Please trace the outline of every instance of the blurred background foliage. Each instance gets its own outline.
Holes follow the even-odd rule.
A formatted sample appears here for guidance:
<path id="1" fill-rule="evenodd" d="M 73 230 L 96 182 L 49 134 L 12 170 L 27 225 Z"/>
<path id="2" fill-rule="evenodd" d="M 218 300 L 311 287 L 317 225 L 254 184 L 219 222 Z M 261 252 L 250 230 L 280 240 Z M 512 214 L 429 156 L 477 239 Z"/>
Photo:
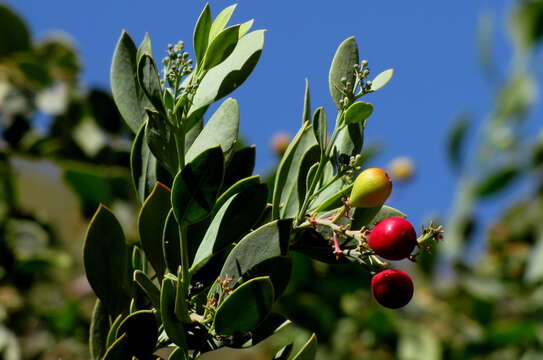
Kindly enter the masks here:
<path id="1" fill-rule="evenodd" d="M 448 218 L 435 220 L 445 224 L 446 241 L 429 254 L 417 258 L 417 263 L 403 264 L 414 276 L 417 291 L 411 305 L 395 312 L 378 306 L 371 298 L 369 274 L 357 266 L 335 266 L 316 262 L 296 253 L 291 284 L 277 308 L 301 327 L 288 327 L 271 340 L 240 356 L 265 359 L 286 338 L 303 343 L 312 330 L 320 334 L 318 359 L 543 359 L 543 131 L 528 141 L 522 135 L 528 113 L 538 102 L 537 79 L 540 44 L 543 36 L 543 0 L 517 1 L 508 24 L 494 24 L 489 17 L 482 17 L 478 37 L 480 64 L 492 91 L 493 106 L 483 120 L 473 119 L 469 113 L 459 114 L 443 144 L 458 179 L 456 191 L 456 201 Z M 74 46 L 62 33 L 35 43 L 23 19 L 6 6 L 0 4 L 0 359 L 88 359 L 87 341 L 90 311 L 94 300 L 81 269 L 81 245 L 86 221 L 100 202 L 112 207 L 123 223 L 125 233 L 133 237 L 135 200 L 128 169 L 130 134 L 122 123 L 108 90 L 88 88 L 80 81 L 81 61 Z M 489 228 L 477 216 L 478 204 L 511 191 L 515 184 L 529 187 L 530 197 L 510 201 Z M 498 71 L 493 55 L 491 31 L 493 25 L 509 27 L 515 50 L 507 71 Z M 413 159 L 399 158 L 388 167 L 396 182 L 395 192 L 408 191 L 409 179 L 417 175 Z M 381 145 L 366 146 L 365 165 L 370 166 Z M 289 142 L 284 134 L 274 138 L 273 147 L 280 154 Z M 475 148 L 467 147 L 467 137 L 477 138 Z"/>

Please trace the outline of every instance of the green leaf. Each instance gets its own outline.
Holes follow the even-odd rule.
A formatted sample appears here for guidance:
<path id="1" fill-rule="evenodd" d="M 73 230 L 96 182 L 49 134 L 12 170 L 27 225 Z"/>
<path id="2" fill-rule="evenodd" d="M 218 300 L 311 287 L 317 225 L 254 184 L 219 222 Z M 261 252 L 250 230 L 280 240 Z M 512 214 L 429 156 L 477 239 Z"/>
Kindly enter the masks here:
<path id="1" fill-rule="evenodd" d="M 254 170 L 256 158 L 256 146 L 252 145 L 253 146 L 244 147 L 234 152 L 226 168 L 221 193 L 223 192 L 240 180 L 251 176 Z"/>
<path id="2" fill-rule="evenodd" d="M 145 122 L 138 132 L 133 142 L 130 157 L 130 166 L 134 185 L 139 202 L 143 203 L 152 190 L 159 177 L 157 174 L 158 166 L 157 161 L 145 140 L 146 123 Z"/>
<path id="3" fill-rule="evenodd" d="M 170 273 L 176 273 L 177 269 L 181 264 L 181 244 L 179 236 L 179 226 L 176 220 L 172 209 L 169 213 L 166 219 L 162 239 L 163 253 L 167 268 Z"/>
<path id="4" fill-rule="evenodd" d="M 221 270 L 220 279 L 230 278 L 234 283 L 250 269 L 268 259 L 274 257 L 286 255 L 292 223 L 292 219 L 283 219 L 268 223 L 245 236 L 235 247 L 230 253 Z"/>
<path id="5" fill-rule="evenodd" d="M 376 91 L 380 89 L 386 85 L 392 78 L 394 71 L 393 69 L 387 69 L 376 76 L 372 82 L 371 87 L 371 91 Z"/>
<path id="6" fill-rule="evenodd" d="M 154 353 L 158 336 L 158 326 L 154 311 L 150 310 L 140 310 L 131 314 L 122 321 L 117 331 L 117 337 L 126 335 L 128 351 L 130 355 L 134 356 L 138 359 L 150 359 Z"/>
<path id="7" fill-rule="evenodd" d="M 224 101 L 212 116 L 187 152 L 185 157 L 187 163 L 192 161 L 198 154 L 211 147 L 219 145 L 224 153 L 225 160 L 228 161 L 234 149 L 234 146 L 238 139 L 239 123 L 239 108 L 236 100 L 230 98 Z"/>
<path id="8" fill-rule="evenodd" d="M 326 113 L 324 107 L 320 106 L 322 107 L 317 108 L 313 116 L 313 129 L 315 137 L 323 152 L 326 148 L 328 141 L 327 118 Z"/>
<path id="9" fill-rule="evenodd" d="M 364 124 L 366 119 L 373 113 L 373 106 L 372 104 L 359 101 L 354 103 L 345 111 L 344 120 L 346 124 Z"/>
<path id="10" fill-rule="evenodd" d="M 316 143 L 316 141 L 309 123 L 304 123 L 287 148 L 278 166 L 275 179 L 273 198 L 273 209 L 272 218 L 276 219 L 280 217 L 288 217 L 294 215 L 290 213 L 294 210 L 293 206 L 288 208 L 288 213 L 285 212 L 287 201 L 292 191 L 297 191 L 298 179 L 298 174 L 303 157 L 306 151 Z"/>
<path id="11" fill-rule="evenodd" d="M 190 360 L 190 358 L 186 356 L 184 349 L 177 347 L 176 349 L 171 352 L 168 358 L 168 360 Z"/>
<path id="12" fill-rule="evenodd" d="M 138 219 L 138 230 L 142 247 L 148 260 L 155 270 L 160 280 L 165 272 L 166 267 L 162 247 L 161 235 L 165 226 L 165 221 L 171 208 L 170 200 L 171 194 L 171 190 L 161 183 L 156 183 L 151 193 L 142 206 Z"/>
<path id="13" fill-rule="evenodd" d="M 178 223 L 183 224 L 190 224 L 198 222 L 202 220 L 210 214 L 221 186 L 224 174 L 224 158 L 222 150 L 218 145 L 207 149 L 196 157 L 183 168 L 175 178 L 173 184 L 171 201 L 174 213 Z"/>
<path id="14" fill-rule="evenodd" d="M 175 281 L 166 277 L 162 281 L 160 304 L 161 302 L 160 313 L 164 329 L 170 340 L 172 341 L 177 345 L 184 348 L 186 347 L 186 338 L 183 323 L 177 319 L 175 314 L 176 292 Z"/>
<path id="15" fill-rule="evenodd" d="M 0 58 L 9 56 L 15 53 L 30 50 L 32 45 L 29 31 L 23 20 L 12 10 L 6 5 L 0 3 L 0 34 L 3 34 L 0 37 Z"/>
<path id="16" fill-rule="evenodd" d="M 113 98 L 121 115 L 126 123 L 132 131 L 136 133 L 144 121 L 145 117 L 144 106 L 152 106 L 140 87 L 137 78 L 137 50 L 133 41 L 126 31 L 123 31 L 118 41 L 113 57 L 111 68 L 110 79 Z"/>
<path id="17" fill-rule="evenodd" d="M 381 208 L 373 218 L 371 221 L 366 224 L 367 226 L 372 227 L 374 226 L 383 220 L 388 218 L 395 217 L 407 218 L 406 214 L 392 207 L 385 205 L 384 204 Z"/>
<path id="18" fill-rule="evenodd" d="M 160 292 L 159 290 L 148 276 L 140 270 L 136 270 L 133 277 L 135 282 L 137 283 L 147 296 L 150 301 L 152 305 L 155 309 L 160 309 Z"/>
<path id="19" fill-rule="evenodd" d="M 126 335 L 123 335 L 114 342 L 108 349 L 106 353 L 103 358 L 103 360 L 132 360 L 132 356 L 130 353 L 128 346 L 128 340 Z"/>
<path id="20" fill-rule="evenodd" d="M 110 327 L 108 332 L 106 341 L 108 348 L 109 349 L 114 343 L 117 339 L 117 330 L 121 323 L 123 319 L 123 315 L 121 314 L 115 318 Z"/>
<path id="21" fill-rule="evenodd" d="M 263 261 L 253 267 L 242 276 L 241 281 L 247 281 L 250 279 L 265 276 L 269 277 L 273 285 L 274 289 L 275 299 L 278 299 L 286 289 L 290 279 L 293 265 L 291 257 L 283 256 L 276 256 Z"/>
<path id="22" fill-rule="evenodd" d="M 137 60 L 136 64 L 140 64 L 139 63 L 141 59 L 144 54 L 148 54 L 152 56 L 152 47 L 151 40 L 149 34 L 150 33 L 146 33 L 140 45 L 137 50 Z"/>
<path id="23" fill-rule="evenodd" d="M 147 53 L 144 53 L 139 60 L 137 70 L 137 74 L 139 85 L 147 98 L 154 108 L 164 114 L 166 113 L 162 100 L 162 91 L 159 74 L 155 63 L 151 55 Z"/>
<path id="24" fill-rule="evenodd" d="M 363 226 L 367 226 L 376 217 L 379 212 L 384 206 L 376 206 L 378 207 L 366 208 L 355 208 L 351 216 L 352 216 L 351 229 L 354 230 L 360 230 Z"/>
<path id="25" fill-rule="evenodd" d="M 240 25 L 234 25 L 223 30 L 215 37 L 209 45 L 202 63 L 202 71 L 208 70 L 223 62 L 232 52 L 236 46 L 239 38 Z"/>
<path id="26" fill-rule="evenodd" d="M 191 271 L 193 271 L 198 268 L 209 258 L 229 245 L 237 241 L 250 230 L 260 217 L 266 206 L 267 194 L 267 188 L 266 184 L 260 184 L 248 188 L 227 200 L 218 211 L 212 221 L 197 251 Z"/>
<path id="27" fill-rule="evenodd" d="M 191 320 L 189 316 L 189 312 L 187 304 L 188 298 L 187 300 L 186 295 L 184 292 L 184 288 L 185 286 L 183 276 L 183 267 L 179 265 L 177 273 L 177 279 L 176 294 L 174 311 L 176 318 L 186 324 L 190 324 Z"/>
<path id="28" fill-rule="evenodd" d="M 193 99 L 193 104 L 189 113 L 189 118 L 199 113 L 201 109 L 224 97 L 239 87 L 249 76 L 258 62 L 264 43 L 264 30 L 257 30 L 246 35 L 241 38 L 228 58 L 218 65 L 208 71 L 203 78 L 200 83 Z"/>
<path id="29" fill-rule="evenodd" d="M 316 335 L 314 332 L 311 337 L 292 359 L 293 360 L 314 360 L 316 356 L 317 348 L 317 340 Z"/>
<path id="30" fill-rule="evenodd" d="M 290 344 L 283 347 L 274 355 L 273 360 L 288 360 L 293 348 L 293 343 Z"/>
<path id="31" fill-rule="evenodd" d="M 349 37 L 340 44 L 335 54 L 330 68 L 329 77 L 329 87 L 331 96 L 338 109 L 342 109 L 341 101 L 346 96 L 341 90 L 344 86 L 341 81 L 342 78 L 354 85 L 355 78 L 354 65 L 359 63 L 359 56 L 357 43 L 354 37 Z"/>
<path id="32" fill-rule="evenodd" d="M 199 66 L 205 55 L 208 44 L 212 21 L 210 8 L 209 4 L 206 4 L 199 17 L 196 24 L 194 31 L 193 40 L 195 56 L 197 63 Z"/>
<path id="33" fill-rule="evenodd" d="M 512 166 L 507 166 L 492 173 L 481 181 L 477 187 L 475 191 L 477 196 L 481 198 L 485 198 L 496 194 L 503 190 L 508 186 L 513 183 L 520 174 L 519 170 L 516 166 L 510 165 Z"/>
<path id="34" fill-rule="evenodd" d="M 307 78 L 306 77 L 305 81 L 304 104 L 302 116 L 302 125 L 304 124 L 303 123 L 311 121 L 311 106 L 310 95 L 309 82 Z"/>
<path id="35" fill-rule="evenodd" d="M 525 52 L 530 50 L 539 41 L 543 38 L 543 31 L 540 25 L 543 20 L 543 4 L 539 1 L 522 1 L 517 4 L 511 16 L 511 27 L 514 38 L 518 47 Z"/>
<path id="36" fill-rule="evenodd" d="M 324 263 L 331 264 L 346 264 L 350 262 L 344 257 L 337 258 L 334 254 L 329 241 L 323 237 L 320 233 L 310 227 L 309 229 L 305 229 L 297 233 L 296 240 L 291 246 L 290 250 L 300 253 Z"/>
<path id="37" fill-rule="evenodd" d="M 274 298 L 274 289 L 269 277 L 260 277 L 248 281 L 242 284 L 237 288 L 221 303 L 216 312 L 213 324 L 216 333 L 225 336 L 248 332 L 253 329 L 267 317 L 271 310 Z M 238 310 L 243 309 L 243 311 Z"/>
<path id="38" fill-rule="evenodd" d="M 363 131 L 364 127 L 363 124 L 357 123 L 344 126 L 339 132 L 334 145 L 336 148 L 339 155 L 343 154 L 350 157 L 355 156 L 361 153 L 364 139 L 363 135 Z"/>
<path id="39" fill-rule="evenodd" d="M 251 176 L 240 180 L 231 186 L 225 191 L 223 192 L 217 200 L 214 206 L 214 209 L 218 210 L 228 199 L 234 195 L 246 190 L 246 189 L 254 186 L 258 186 L 260 183 L 260 178 L 259 174 L 254 176 Z"/>
<path id="40" fill-rule="evenodd" d="M 467 133 L 470 127 L 471 119 L 466 115 L 461 115 L 456 118 L 448 134 L 447 139 L 447 154 L 451 164 L 455 169 L 459 169 L 461 165 L 462 161 L 462 152 L 465 144 Z"/>
<path id="41" fill-rule="evenodd" d="M 297 177 L 297 183 L 294 187 L 290 188 L 290 192 L 288 197 L 285 202 L 280 215 L 285 218 L 288 217 L 293 217 L 297 215 L 305 198 L 307 189 L 306 184 L 307 176 L 310 169 L 313 165 L 319 163 L 321 153 L 319 145 L 315 144 L 307 149 L 305 153 L 301 157 L 301 161 L 297 170 L 295 168 L 291 176 Z"/>
<path id="42" fill-rule="evenodd" d="M 107 341 L 107 337 L 109 326 L 109 316 L 105 307 L 98 298 L 97 299 L 92 313 L 89 334 L 89 347 L 92 360 L 100 360 L 106 351 Z"/>
<path id="43" fill-rule="evenodd" d="M 305 179 L 306 185 L 306 189 L 308 189 L 311 183 L 314 179 L 316 175 L 319 165 L 320 164 L 316 163 L 312 165 L 307 172 L 306 181 Z"/>
<path id="44" fill-rule="evenodd" d="M 234 4 L 222 10 L 217 16 L 213 22 L 210 28 L 209 33 L 209 41 L 213 41 L 218 35 L 224 29 L 228 23 L 234 11 L 237 6 L 238 5 Z"/>
<path id="45" fill-rule="evenodd" d="M 352 189 L 352 184 L 343 187 L 343 180 L 339 179 L 336 186 L 342 186 L 339 188 L 335 188 L 331 186 L 330 189 L 338 189 L 331 192 L 333 194 L 326 198 L 323 197 L 321 201 L 321 196 L 319 196 L 315 202 L 316 209 L 313 211 L 318 212 L 326 211 L 341 206 L 343 203 L 343 199 L 348 197 Z M 330 193 L 330 191 L 323 191 L 322 195 L 326 195 Z"/>
<path id="46" fill-rule="evenodd" d="M 250 332 L 250 336 L 245 337 L 239 342 L 229 346 L 229 347 L 240 348 L 246 348 L 254 346 L 267 339 L 278 332 L 292 324 L 292 322 L 280 314 L 272 312 L 254 329 Z"/>
<path id="47" fill-rule="evenodd" d="M 246 34 L 247 34 L 252 27 L 254 23 L 254 19 L 250 19 L 252 20 L 247 21 L 240 25 L 239 32 L 239 38 L 241 38 Z"/>
<path id="48" fill-rule="evenodd" d="M 174 129 L 170 122 L 159 113 L 146 107 L 148 121 L 145 130 L 145 136 L 149 148 L 155 157 L 164 168 L 168 170 L 170 174 L 175 175 L 178 170 L 178 160 Z"/>
<path id="49" fill-rule="evenodd" d="M 98 297 L 103 303 L 110 315 L 117 315 L 126 311 L 130 300 L 131 288 L 129 248 L 125 245 L 125 240 L 121 226 L 111 211 L 104 206 L 100 206 L 89 224 L 84 243 L 83 259 L 86 273 L 89 283 Z"/>

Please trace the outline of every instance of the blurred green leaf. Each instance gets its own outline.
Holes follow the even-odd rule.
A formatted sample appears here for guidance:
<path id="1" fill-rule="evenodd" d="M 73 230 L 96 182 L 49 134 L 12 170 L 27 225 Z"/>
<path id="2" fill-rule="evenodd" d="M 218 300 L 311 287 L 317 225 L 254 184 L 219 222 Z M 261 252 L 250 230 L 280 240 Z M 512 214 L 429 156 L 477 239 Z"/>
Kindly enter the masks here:
<path id="1" fill-rule="evenodd" d="M 354 65 L 359 63 L 359 56 L 357 43 L 354 37 L 349 37 L 342 42 L 337 49 L 330 68 L 328 83 L 331 96 L 338 109 L 342 108 L 341 102 L 346 95 L 342 93 L 342 89 L 346 86 L 340 81 L 343 79 L 347 82 L 354 84 L 355 78 Z"/>
<path id="2" fill-rule="evenodd" d="M 83 257 L 85 269 L 88 281 L 96 294 L 108 310 L 109 314 L 113 315 L 120 314 L 126 311 L 130 300 L 131 288 L 130 254 L 126 244 L 121 226 L 111 211 L 104 206 L 100 206 L 90 223 L 85 237 Z"/>
<path id="3" fill-rule="evenodd" d="M 185 157 L 187 163 L 191 162 L 198 154 L 211 147 L 219 145 L 224 153 L 225 161 L 229 160 L 233 152 L 235 143 L 238 141 L 239 121 L 239 111 L 237 102 L 233 99 L 226 99 L 219 107 L 206 124 L 187 152 Z"/>
<path id="4" fill-rule="evenodd" d="M 31 40 L 29 31 L 23 20 L 12 10 L 6 4 L 0 4 L 0 34 L 4 34 L 0 38 L 0 58 L 12 55 L 14 53 L 30 50 L 31 46 Z"/>
<path id="5" fill-rule="evenodd" d="M 150 261 L 160 280 L 164 274 L 166 266 L 164 256 L 162 249 L 162 239 L 160 235 L 163 233 L 166 219 L 171 208 L 170 200 L 171 192 L 166 186 L 160 183 L 156 183 L 155 186 L 149 196 L 143 204 L 138 217 L 138 230 L 140 237 L 140 241 L 148 261 Z"/>
<path id="6" fill-rule="evenodd" d="M 373 106 L 372 104 L 359 101 L 352 104 L 347 109 L 344 116 L 344 120 L 346 124 L 364 124 L 365 120 L 373 113 Z"/>
<path id="7" fill-rule="evenodd" d="M 518 47 L 524 51 L 529 51 L 540 40 L 543 35 L 543 1 L 539 0 L 533 0 L 529 1 L 519 1 L 511 16 L 510 20 L 511 30 Z"/>
<path id="8" fill-rule="evenodd" d="M 514 166 L 506 166 L 492 173 L 480 181 L 480 182 L 475 191 L 478 197 L 483 198 L 494 195 L 505 189 L 508 186 L 513 183 L 520 174 L 519 169 Z"/>
<path id="9" fill-rule="evenodd" d="M 447 154 L 451 164 L 455 169 L 459 169 L 461 165 L 462 161 L 462 154 L 466 145 L 466 137 L 471 124 L 471 119 L 466 115 L 460 115 L 455 119 L 447 137 Z"/>
<path id="10" fill-rule="evenodd" d="M 151 104 L 140 87 L 137 78 L 137 50 L 133 41 L 127 32 L 123 31 L 118 41 L 113 57 L 110 76 L 111 87 L 114 100 L 124 120 L 134 133 L 138 132 L 145 118 L 145 114 L 144 107 L 150 107 Z"/>
<path id="11" fill-rule="evenodd" d="M 210 214 L 214 204 L 224 176 L 224 158 L 222 150 L 218 145 L 207 149 L 194 158 L 178 173 L 173 182 L 171 202 L 176 219 L 181 224 L 192 224 L 200 221 Z"/>
<path id="12" fill-rule="evenodd" d="M 291 343 L 292 344 L 287 345 L 282 348 L 274 355 L 273 360 L 288 360 L 293 348 L 293 344 Z"/>
<path id="13" fill-rule="evenodd" d="M 252 330 L 267 317 L 271 310 L 273 304 L 274 294 L 274 289 L 269 277 L 262 277 L 252 279 L 242 284 L 231 293 L 220 305 L 216 311 L 213 326 L 218 335 L 233 335 L 239 333 L 244 333 Z M 238 310 L 243 308 L 243 312 Z"/>

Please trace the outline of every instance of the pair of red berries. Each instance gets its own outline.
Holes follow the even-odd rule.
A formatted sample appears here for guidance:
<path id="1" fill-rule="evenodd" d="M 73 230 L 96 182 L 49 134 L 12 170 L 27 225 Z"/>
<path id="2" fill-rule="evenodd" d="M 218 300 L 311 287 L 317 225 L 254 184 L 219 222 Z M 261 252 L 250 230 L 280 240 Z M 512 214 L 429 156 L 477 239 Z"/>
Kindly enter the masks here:
<path id="1" fill-rule="evenodd" d="M 378 255 L 388 260 L 400 260 L 410 256 L 417 244 L 416 233 L 413 227 L 408 221 L 402 218 L 394 217 L 383 220 L 372 229 L 369 236 L 368 241 L 370 248 Z M 371 283 L 372 291 L 375 298 L 382 306 L 394 309 L 402 307 L 408 304 L 413 295 L 414 289 L 411 277 L 405 271 L 388 269 L 377 274 L 372 278 Z"/>

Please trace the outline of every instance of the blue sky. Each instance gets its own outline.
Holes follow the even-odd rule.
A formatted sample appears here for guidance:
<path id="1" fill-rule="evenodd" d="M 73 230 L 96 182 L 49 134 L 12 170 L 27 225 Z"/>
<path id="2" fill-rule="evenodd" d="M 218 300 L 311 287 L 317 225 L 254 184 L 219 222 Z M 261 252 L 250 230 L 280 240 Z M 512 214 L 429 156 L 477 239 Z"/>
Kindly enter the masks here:
<path id="1" fill-rule="evenodd" d="M 271 135 L 282 130 L 294 135 L 300 124 L 304 78 L 310 79 L 313 106 L 325 105 L 330 118 L 336 117 L 327 86 L 328 69 L 337 45 L 345 38 L 354 35 L 358 41 L 362 58 L 368 59 L 374 75 L 390 67 L 395 69 L 394 79 L 382 90 L 365 98 L 375 104 L 375 110 L 367 125 L 366 142 L 379 142 L 383 147 L 383 153 L 372 165 L 383 167 L 394 157 L 404 155 L 412 157 L 417 164 L 417 179 L 408 185 L 397 187 L 389 203 L 407 212 L 416 224 L 435 212 L 445 214 L 452 201 L 456 179 L 447 166 L 443 142 L 454 115 L 463 110 L 468 110 L 481 120 L 491 107 L 490 90 L 484 80 L 476 58 L 476 31 L 480 16 L 484 11 L 493 16 L 495 23 L 494 55 L 500 68 L 507 70 L 511 52 L 505 26 L 507 13 L 514 1 L 483 0 L 458 2 L 429 0 L 407 1 L 390 0 L 368 1 L 276 1 L 240 0 L 233 22 L 256 18 L 255 27 L 267 29 L 265 50 L 253 75 L 233 96 L 240 101 L 242 126 L 241 131 L 248 141 L 257 145 L 259 172 L 273 165 L 274 157 L 268 145 Z M 72 37 L 81 53 L 84 66 L 83 80 L 89 85 L 109 88 L 109 67 L 114 46 L 122 29 L 127 29 L 138 43 L 147 31 L 151 35 L 155 56 L 161 58 L 166 45 L 182 39 L 191 44 L 193 25 L 205 2 L 199 1 L 171 1 L 147 2 L 136 0 L 95 1 L 39 0 L 9 0 L 10 4 L 25 18 L 38 39 L 55 30 L 63 30 Z M 233 1 L 224 1 L 211 1 L 213 15 Z M 497 201 L 485 207 L 488 218 L 497 208 Z"/>

